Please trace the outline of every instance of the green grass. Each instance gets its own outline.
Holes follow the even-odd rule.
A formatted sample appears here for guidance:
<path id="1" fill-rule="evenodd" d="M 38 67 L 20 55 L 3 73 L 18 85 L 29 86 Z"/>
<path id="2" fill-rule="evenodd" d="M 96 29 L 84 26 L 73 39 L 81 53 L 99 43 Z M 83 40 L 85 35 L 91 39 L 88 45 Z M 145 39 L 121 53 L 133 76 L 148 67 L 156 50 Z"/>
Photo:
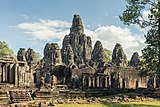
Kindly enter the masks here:
<path id="1" fill-rule="evenodd" d="M 114 103 L 100 104 L 68 104 L 64 105 L 66 104 L 62 105 L 57 105 L 54 107 L 160 107 L 160 102 L 155 102 L 157 101 L 153 102 L 130 102 L 118 103 Z"/>
<path id="2" fill-rule="evenodd" d="M 122 93 L 113 95 L 105 96 L 99 97 L 102 99 L 110 98 L 115 96 L 119 96 L 119 97 L 123 95 L 128 95 L 126 96 L 131 95 L 135 95 L 135 96 L 139 94 L 136 93 Z"/>

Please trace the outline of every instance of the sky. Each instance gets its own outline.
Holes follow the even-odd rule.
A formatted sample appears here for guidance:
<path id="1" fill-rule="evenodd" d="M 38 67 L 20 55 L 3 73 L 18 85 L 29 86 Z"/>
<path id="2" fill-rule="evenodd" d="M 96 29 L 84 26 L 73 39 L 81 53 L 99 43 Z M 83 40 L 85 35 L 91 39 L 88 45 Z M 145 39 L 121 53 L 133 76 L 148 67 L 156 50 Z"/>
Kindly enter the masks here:
<path id="1" fill-rule="evenodd" d="M 94 47 L 95 41 L 100 40 L 102 43 L 104 48 L 108 49 L 112 51 L 116 43 L 120 43 L 121 44 L 128 59 L 130 59 L 131 55 L 135 52 L 141 53 L 141 49 L 145 47 L 144 43 L 145 39 L 143 35 L 145 34 L 145 30 L 140 29 L 137 25 L 133 25 L 129 26 L 125 25 L 119 20 L 119 16 L 125 9 L 126 4 L 125 0 L 4 0 L 0 2 L 0 41 L 5 41 L 9 44 L 10 48 L 14 50 L 15 54 L 16 54 L 19 48 L 27 48 L 25 49 L 32 48 L 43 56 L 43 52 L 45 44 L 49 42 L 50 43 L 55 42 L 53 43 L 58 43 L 61 48 L 62 44 L 62 41 L 65 35 L 69 34 L 69 31 L 74 14 L 80 15 L 84 25 L 84 31 L 87 36 L 91 36 L 93 45 Z M 145 16 L 149 13 L 144 10 L 143 15 Z"/>

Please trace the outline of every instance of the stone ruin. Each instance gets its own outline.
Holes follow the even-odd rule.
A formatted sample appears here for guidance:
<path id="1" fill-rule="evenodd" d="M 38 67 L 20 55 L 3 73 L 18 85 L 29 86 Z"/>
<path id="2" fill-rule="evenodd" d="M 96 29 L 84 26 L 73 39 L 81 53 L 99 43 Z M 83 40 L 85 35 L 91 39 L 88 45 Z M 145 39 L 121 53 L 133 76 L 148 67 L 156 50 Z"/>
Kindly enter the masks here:
<path id="1" fill-rule="evenodd" d="M 36 55 L 33 49 L 29 48 L 27 51 L 23 48 L 20 48 L 17 54 L 17 59 L 11 58 L 0 58 L 0 92 L 4 91 L 6 96 L 8 96 L 8 90 L 13 102 L 26 101 L 30 101 L 32 100 L 31 96 L 29 92 L 25 87 L 31 88 L 32 91 L 34 91 L 34 99 L 39 99 L 41 100 L 45 98 L 51 98 L 51 92 L 55 92 L 55 97 L 59 96 L 63 96 L 68 97 L 68 95 L 73 96 L 78 96 L 76 95 L 82 96 L 103 95 L 103 91 L 107 89 L 133 89 L 141 87 L 142 88 L 146 88 L 148 85 L 148 81 L 149 81 L 147 77 L 141 77 L 137 74 L 139 73 L 138 68 L 140 60 L 139 54 L 135 52 L 131 58 L 132 59 L 128 62 L 125 54 L 122 47 L 119 43 L 116 44 L 112 54 L 112 62 L 108 62 L 105 58 L 105 53 L 101 42 L 97 40 L 92 50 L 92 41 L 90 36 L 85 36 L 82 21 L 79 15 L 74 15 L 71 28 L 70 29 L 70 33 L 64 37 L 62 46 L 62 50 L 57 43 L 47 43 L 44 49 L 44 55 L 43 59 L 37 62 Z M 85 90 L 87 93 L 68 91 L 67 88 L 72 89 Z M 94 90 L 92 94 L 87 92 L 88 88 Z M 54 89 L 65 89 L 65 91 L 57 91 Z M 15 91 L 14 88 L 19 89 L 17 87 L 22 88 Z M 39 88 L 35 92 L 34 88 Z M 96 90 L 100 90 L 95 95 Z M 19 95 L 22 97 L 15 97 Z M 6 100 L 10 98 L 6 97 Z M 22 91 L 21 89 L 26 89 Z M 1 93 L 0 96 L 1 99 Z"/>
<path id="2" fill-rule="evenodd" d="M 136 52 L 134 52 L 129 63 L 129 65 L 135 68 L 138 68 L 139 66 L 140 61 L 140 57 L 138 53 Z"/>
<path id="3" fill-rule="evenodd" d="M 123 67 L 127 67 L 128 63 L 127 65 L 127 59 L 126 55 L 125 55 L 121 45 L 118 43 L 117 43 L 114 48 L 113 51 L 112 58 L 112 62 L 117 66 Z"/>
<path id="4" fill-rule="evenodd" d="M 92 48 L 92 41 L 90 37 L 85 35 L 84 32 L 82 21 L 79 15 L 74 15 L 71 28 L 70 29 L 70 33 L 64 37 L 62 46 L 62 50 L 56 43 L 47 43 L 44 50 L 44 58 L 42 59 L 40 64 L 41 66 L 36 72 L 37 77 L 36 78 L 37 83 L 36 81 L 37 86 L 40 86 L 40 77 L 44 77 L 45 83 L 49 85 L 50 85 L 52 80 L 51 79 L 53 75 L 57 78 L 57 84 L 66 85 L 70 88 L 87 88 L 91 87 L 98 88 L 96 87 L 102 88 L 106 87 L 129 88 L 134 88 L 141 87 L 147 87 L 147 80 L 146 78 L 142 79 L 138 74 L 138 70 L 134 69 L 138 66 L 140 59 L 139 61 L 139 57 L 136 52 L 128 63 L 127 58 L 123 50 L 122 46 L 118 43 L 116 44 L 112 54 L 112 62 L 108 63 L 108 62 L 105 58 L 105 53 L 101 42 L 100 41 L 96 41 L 96 42 L 93 49 Z"/>
<path id="5" fill-rule="evenodd" d="M 66 35 L 63 40 L 63 44 L 61 53 L 62 55 L 62 62 L 67 65 L 71 64 L 72 63 L 76 64 L 79 67 L 84 64 L 85 66 L 91 58 L 92 46 L 91 38 L 90 37 L 85 35 L 84 33 L 83 24 L 82 26 L 82 21 L 79 15 L 74 15 L 73 21 L 72 24 L 72 28 L 71 26 L 69 35 Z"/>
<path id="6" fill-rule="evenodd" d="M 11 58 L 7 57 L 9 58 L 0 58 L 0 83 L 3 83 L 12 84 L 16 86 L 32 86 L 34 85 L 33 78 L 33 70 L 32 68 L 36 62 L 35 51 L 34 53 L 33 49 L 30 49 L 30 47 L 27 51 L 23 48 L 20 48 L 17 54 L 17 59 Z"/>

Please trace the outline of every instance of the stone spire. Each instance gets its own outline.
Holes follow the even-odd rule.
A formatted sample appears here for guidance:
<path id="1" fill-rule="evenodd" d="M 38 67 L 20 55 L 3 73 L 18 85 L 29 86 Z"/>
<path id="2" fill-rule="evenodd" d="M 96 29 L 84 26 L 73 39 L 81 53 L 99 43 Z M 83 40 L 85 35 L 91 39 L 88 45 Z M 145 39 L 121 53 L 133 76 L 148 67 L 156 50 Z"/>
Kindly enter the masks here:
<path id="1" fill-rule="evenodd" d="M 100 60 L 105 60 L 105 55 L 103 47 L 101 42 L 100 41 L 96 41 L 95 46 L 94 44 L 94 48 L 92 52 L 92 58 L 90 58 L 94 61 L 98 62 Z"/>
<path id="2" fill-rule="evenodd" d="M 36 56 L 36 52 L 33 50 L 34 49 L 28 48 L 27 52 L 25 48 L 21 48 L 18 50 L 17 57 L 18 61 L 26 61 L 28 64 L 29 65 L 31 66 L 32 64 L 36 64 L 37 60 Z"/>
<path id="3" fill-rule="evenodd" d="M 127 64 L 127 59 L 125 54 L 124 53 L 122 46 L 118 43 L 117 43 L 114 48 L 113 50 L 112 57 L 112 61 L 116 66 L 125 67 L 129 64 Z"/>
<path id="4" fill-rule="evenodd" d="M 85 35 L 83 32 L 84 31 L 83 28 L 82 21 L 79 15 L 74 15 L 73 22 L 72 20 L 72 25 L 70 29 L 70 34 L 65 36 L 63 40 L 62 53 L 62 59 L 63 63 L 66 63 L 64 64 L 69 65 L 69 63 L 73 63 L 77 65 L 78 66 L 82 64 L 86 64 L 87 61 L 91 59 L 92 43 L 91 39 L 90 37 Z"/>
<path id="5" fill-rule="evenodd" d="M 25 48 L 21 48 L 18 50 L 17 57 L 18 61 L 26 61 L 26 56 L 25 58 L 26 52 Z"/>
<path id="6" fill-rule="evenodd" d="M 95 46 L 94 44 L 94 49 L 93 49 L 90 63 L 91 66 L 101 68 L 105 65 L 104 64 L 106 61 L 104 50 L 101 42 L 100 41 L 96 41 Z"/>
<path id="7" fill-rule="evenodd" d="M 83 34 L 84 30 L 83 31 L 83 26 L 82 21 L 79 15 L 74 15 L 74 17 L 72 23 L 72 27 L 70 29 L 71 34 L 72 33 L 77 33 L 75 32 L 82 34 Z"/>
<path id="8" fill-rule="evenodd" d="M 134 52 L 129 63 L 129 65 L 135 68 L 137 68 L 139 66 L 140 58 L 139 54 L 136 52 Z"/>
<path id="9" fill-rule="evenodd" d="M 48 67 L 49 66 L 53 64 L 53 65 L 57 65 L 61 64 L 62 60 L 61 62 L 61 52 L 60 48 L 57 43 L 50 43 L 52 44 L 48 43 L 47 43 L 44 50 L 44 57 L 45 63 Z"/>

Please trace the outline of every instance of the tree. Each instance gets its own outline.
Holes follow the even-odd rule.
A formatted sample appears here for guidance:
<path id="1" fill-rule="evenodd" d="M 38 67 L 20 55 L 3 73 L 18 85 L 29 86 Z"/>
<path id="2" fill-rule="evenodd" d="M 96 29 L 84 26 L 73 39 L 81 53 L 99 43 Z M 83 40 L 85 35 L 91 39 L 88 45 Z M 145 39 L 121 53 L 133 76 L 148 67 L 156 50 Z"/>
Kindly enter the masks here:
<path id="1" fill-rule="evenodd" d="M 41 53 L 35 52 L 35 56 L 38 62 L 39 61 L 42 59 L 42 58 L 40 54 Z"/>
<path id="2" fill-rule="evenodd" d="M 127 0 L 125 1 L 129 4 L 126 6 L 126 10 L 122 13 L 122 16 L 120 16 L 120 20 L 124 22 L 124 24 L 130 25 L 131 24 L 138 24 L 141 28 L 150 27 L 150 29 L 145 36 L 146 40 L 145 43 L 148 45 L 142 50 L 143 64 L 144 65 L 141 70 L 144 72 L 149 75 L 152 74 L 152 75 L 156 74 L 157 75 L 159 79 L 158 80 L 158 87 L 160 87 L 160 0 Z M 142 14 L 143 10 L 147 10 L 151 13 L 149 14 L 148 15 L 148 19 L 145 19 Z"/>
<path id="3" fill-rule="evenodd" d="M 107 49 L 104 49 L 105 56 L 106 60 L 107 61 L 111 62 L 111 53 L 113 52 Z"/>
<path id="4" fill-rule="evenodd" d="M 7 55 L 11 56 L 15 55 L 14 54 L 13 50 L 9 48 L 8 44 L 4 41 L 0 41 L 0 57 L 3 57 Z"/>

